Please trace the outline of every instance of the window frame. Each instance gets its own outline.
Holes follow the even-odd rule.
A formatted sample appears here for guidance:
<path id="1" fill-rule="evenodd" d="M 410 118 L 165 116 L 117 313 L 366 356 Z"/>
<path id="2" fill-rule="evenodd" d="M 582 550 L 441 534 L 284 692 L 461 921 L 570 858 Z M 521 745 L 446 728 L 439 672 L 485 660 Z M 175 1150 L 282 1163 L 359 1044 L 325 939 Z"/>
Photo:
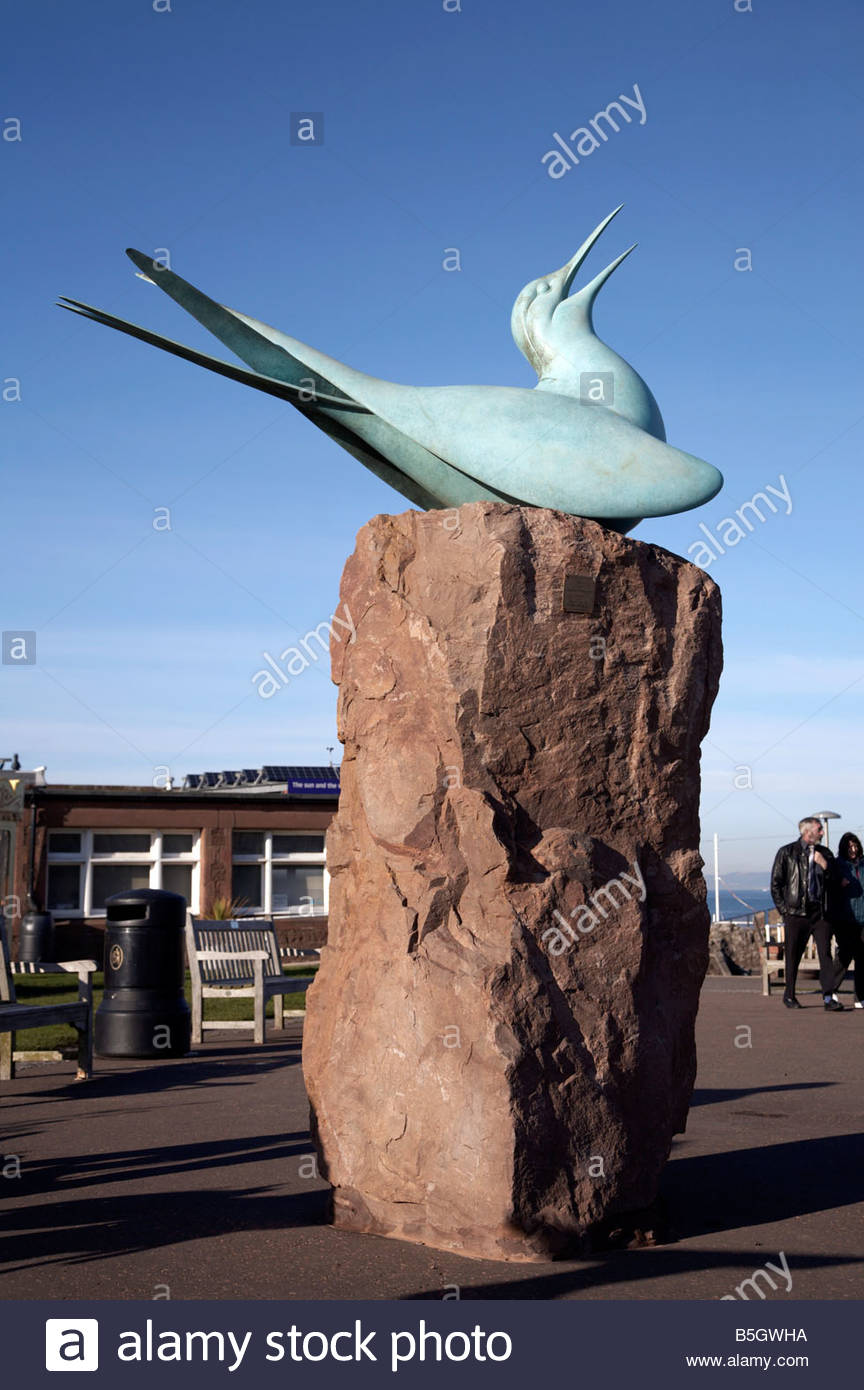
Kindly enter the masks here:
<path id="1" fill-rule="evenodd" d="M 90 918 L 105 919 L 106 908 L 93 908 L 93 865 L 149 866 L 149 888 L 162 888 L 164 866 L 181 865 L 191 867 L 191 888 L 188 907 L 194 914 L 200 910 L 201 843 L 203 835 L 199 829 L 151 829 L 116 827 L 91 828 L 63 827 L 48 827 L 46 841 L 46 902 L 48 898 L 50 870 L 53 865 L 79 865 L 79 909 L 47 908 L 55 916 L 79 919 Z M 150 838 L 150 851 L 94 852 L 94 837 L 102 834 L 147 834 Z M 78 852 L 51 850 L 51 837 L 53 833 L 63 834 L 76 833 L 80 835 Z M 192 845 L 191 851 L 163 853 L 163 837 L 175 834 L 191 835 Z"/>
<path id="2" fill-rule="evenodd" d="M 232 850 L 231 859 L 233 896 L 233 871 L 235 866 L 258 865 L 261 873 L 260 888 L 261 905 L 238 908 L 238 916 L 270 918 L 275 917 L 323 917 L 329 914 L 329 876 L 326 865 L 325 831 L 272 829 L 252 830 L 236 827 L 232 831 Z M 296 907 L 273 909 L 272 872 L 274 865 L 278 867 L 322 867 L 323 906 L 302 904 Z M 322 848 L 320 852 L 306 851 L 273 851 L 273 837 L 306 837 L 320 834 Z M 234 854 L 233 838 L 234 834 L 261 834 L 263 838 L 263 851 L 258 854 Z"/>

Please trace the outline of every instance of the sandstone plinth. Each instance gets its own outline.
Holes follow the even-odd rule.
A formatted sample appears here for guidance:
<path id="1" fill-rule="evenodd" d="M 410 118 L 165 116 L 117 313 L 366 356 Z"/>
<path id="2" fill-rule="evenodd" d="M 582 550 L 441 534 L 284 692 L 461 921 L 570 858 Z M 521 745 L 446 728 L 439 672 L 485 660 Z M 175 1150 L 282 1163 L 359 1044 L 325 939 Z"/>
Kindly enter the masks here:
<path id="1" fill-rule="evenodd" d="M 329 935 L 317 981 L 309 991 L 303 1064 L 323 1173 L 332 1184 L 335 1224 L 477 1256 L 531 1260 L 564 1252 L 653 1201 L 673 1136 L 684 1127 L 695 1072 L 694 1021 L 707 959 L 708 918 L 698 845 L 699 750 L 718 683 L 721 660 L 719 590 L 702 571 L 672 554 L 559 512 L 477 502 L 453 511 L 378 516 L 362 529 L 342 577 L 341 602 L 356 626 L 356 640 L 331 643 L 344 754 L 339 812 L 328 833 Z M 596 581 L 592 612 L 564 612 L 562 594 L 568 574 Z"/>

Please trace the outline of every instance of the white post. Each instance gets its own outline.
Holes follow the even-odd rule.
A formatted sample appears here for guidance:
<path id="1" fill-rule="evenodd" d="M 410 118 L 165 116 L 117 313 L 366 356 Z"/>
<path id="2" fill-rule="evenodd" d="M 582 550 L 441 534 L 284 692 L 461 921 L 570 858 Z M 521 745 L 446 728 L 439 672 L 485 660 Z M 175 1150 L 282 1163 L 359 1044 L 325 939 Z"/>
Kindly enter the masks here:
<path id="1" fill-rule="evenodd" d="M 719 858 L 719 834 L 715 831 L 714 837 L 714 922 L 720 922 L 720 901 L 719 897 L 720 891 Z"/>

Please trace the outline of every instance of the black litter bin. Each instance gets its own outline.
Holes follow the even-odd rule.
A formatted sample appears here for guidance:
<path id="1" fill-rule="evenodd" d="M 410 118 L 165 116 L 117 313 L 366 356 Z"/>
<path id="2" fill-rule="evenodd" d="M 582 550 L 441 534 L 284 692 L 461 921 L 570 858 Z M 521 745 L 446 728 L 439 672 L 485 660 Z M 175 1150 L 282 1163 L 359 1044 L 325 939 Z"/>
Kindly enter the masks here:
<path id="1" fill-rule="evenodd" d="M 54 961 L 54 937 L 53 920 L 50 913 L 29 912 L 21 919 L 17 957 L 21 962 L 36 963 L 43 961 L 50 962 Z"/>
<path id="2" fill-rule="evenodd" d="M 189 1053 L 191 1037 L 191 1015 L 184 996 L 184 933 L 187 901 L 181 895 L 162 890 L 140 889 L 113 896 L 106 901 L 105 978 L 104 996 L 94 1019 L 94 1042 L 97 1055 L 116 1057 L 176 1057 Z"/>

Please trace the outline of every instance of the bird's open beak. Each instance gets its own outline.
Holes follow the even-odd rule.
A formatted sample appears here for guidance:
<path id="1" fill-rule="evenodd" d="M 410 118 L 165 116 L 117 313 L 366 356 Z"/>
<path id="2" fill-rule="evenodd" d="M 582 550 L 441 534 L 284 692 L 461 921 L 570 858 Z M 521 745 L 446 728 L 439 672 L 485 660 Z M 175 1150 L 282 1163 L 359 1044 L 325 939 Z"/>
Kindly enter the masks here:
<path id="1" fill-rule="evenodd" d="M 574 278 L 596 242 L 613 219 L 622 210 L 623 204 L 607 215 L 582 244 L 567 264 L 558 271 L 555 276 L 556 281 L 560 276 L 560 300 L 566 299 L 572 285 Z"/>
<path id="2" fill-rule="evenodd" d="M 568 298 L 575 277 L 599 237 L 624 205 L 620 205 L 599 224 L 579 248 L 569 262 L 548 279 L 558 292 L 553 309 L 553 315 L 566 305 L 568 310 L 587 315 L 590 323 L 591 312 L 596 295 L 613 272 L 635 248 L 635 244 L 627 249 L 594 277 L 590 282 Z"/>

